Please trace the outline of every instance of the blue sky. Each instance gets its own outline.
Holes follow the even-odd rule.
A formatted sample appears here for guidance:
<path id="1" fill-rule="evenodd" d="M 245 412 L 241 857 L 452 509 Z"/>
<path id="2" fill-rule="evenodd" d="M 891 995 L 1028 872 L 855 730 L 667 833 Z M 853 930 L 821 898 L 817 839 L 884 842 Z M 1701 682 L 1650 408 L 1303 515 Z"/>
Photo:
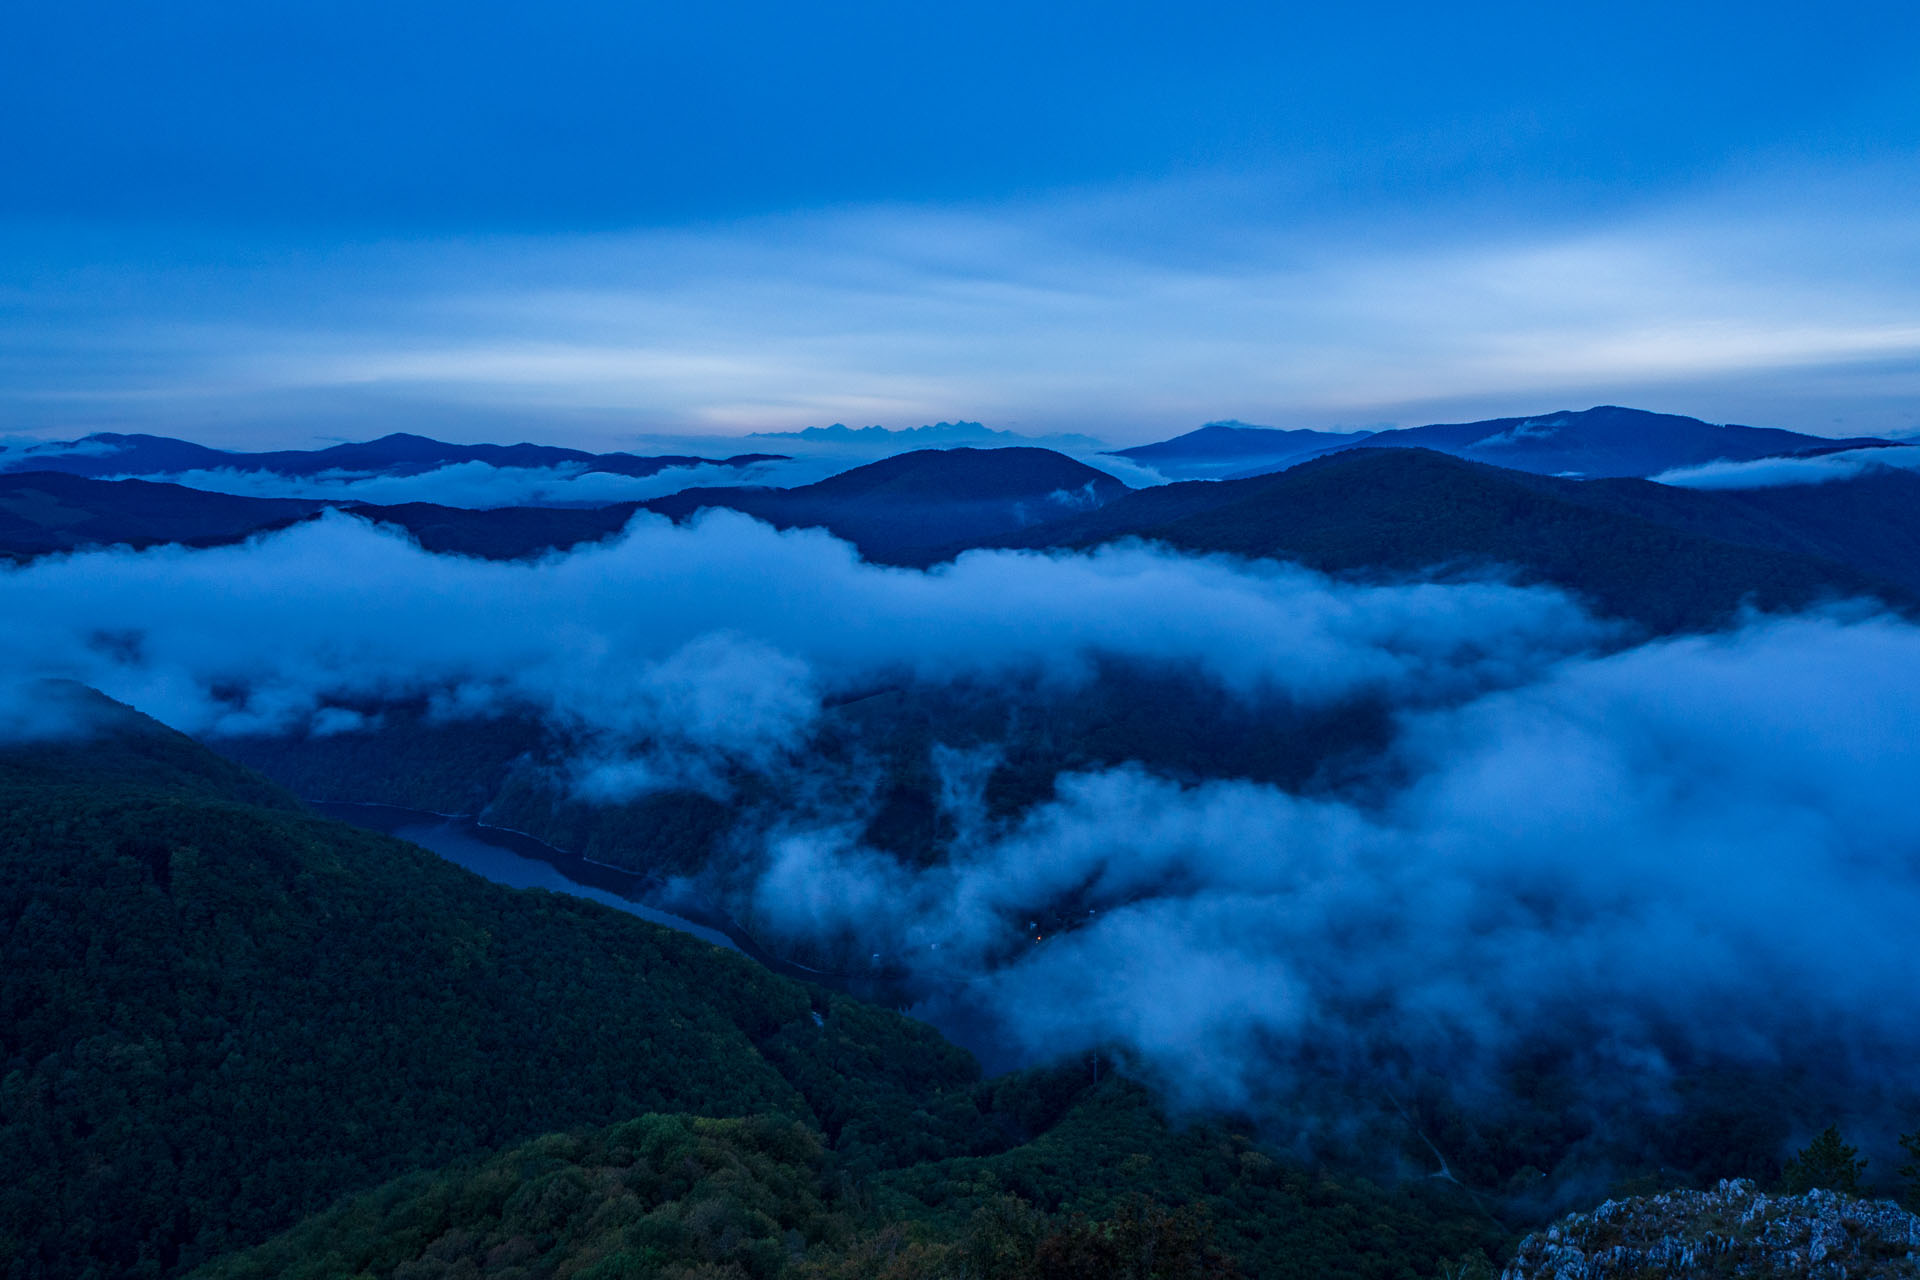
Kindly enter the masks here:
<path id="1" fill-rule="evenodd" d="M 412 428 L 463 438 L 581 439 L 961 418 L 1136 441 L 1227 416 L 1282 425 L 1377 425 L 1615 402 L 1834 433 L 1920 427 L 1920 18 L 1911 5 L 1148 5 L 157 3 L 26 0 L 9 7 L 0 74 L 0 435 L 159 429 L 216 442 L 290 442 Z"/>

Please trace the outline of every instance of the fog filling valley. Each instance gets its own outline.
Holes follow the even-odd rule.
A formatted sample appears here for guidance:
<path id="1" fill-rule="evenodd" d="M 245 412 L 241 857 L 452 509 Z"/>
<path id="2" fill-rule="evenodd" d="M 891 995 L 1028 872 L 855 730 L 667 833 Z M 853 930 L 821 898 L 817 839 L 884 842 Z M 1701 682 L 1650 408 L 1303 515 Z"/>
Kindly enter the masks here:
<path id="1" fill-rule="evenodd" d="M 490 509 L 513 506 L 595 506 L 651 500 L 695 486 L 804 485 L 846 469 L 842 459 L 773 458 L 736 466 L 713 463 L 670 466 L 645 477 L 589 470 L 582 464 L 530 467 L 497 466 L 483 461 L 458 462 L 404 474 L 329 472 L 306 476 L 230 468 L 161 473 L 129 473 L 106 478 L 150 480 L 236 496 L 306 498 L 345 503 L 392 504 L 423 502 L 473 509 Z"/>
<path id="2" fill-rule="evenodd" d="M 229 548 L 87 551 L 0 570 L 0 640 L 11 666 L 0 721 L 11 735 L 54 731 L 20 690 L 40 677 L 77 679 L 210 743 L 259 734 L 343 738 L 378 735 L 385 707 L 420 699 L 441 723 L 535 714 L 567 749 L 555 784 L 587 804 L 616 804 L 677 787 L 734 802 L 743 778 L 772 778 L 789 804 L 742 822 L 702 880 L 768 941 L 845 963 L 881 953 L 906 968 L 925 1016 L 1014 1063 L 1110 1049 L 1185 1105 L 1278 1115 L 1309 1076 L 1375 1081 L 1384 1096 L 1411 1080 L 1445 1078 L 1464 1098 L 1489 1089 L 1514 1054 L 1548 1039 L 1576 1059 L 1587 1087 L 1657 1114 L 1676 1078 L 1704 1061 L 1767 1069 L 1816 1052 L 1826 1082 L 1905 1073 L 1920 1045 L 1911 935 L 1920 913 L 1920 814 L 1909 797 L 1920 768 L 1920 628 L 1865 607 L 1749 620 L 1730 634 L 1646 640 L 1589 615 L 1561 593 L 1499 582 L 1350 584 L 1284 565 L 1184 556 L 1132 544 L 1078 555 L 975 551 L 930 572 L 873 567 L 823 531 L 784 532 L 718 511 L 682 527 L 642 514 L 621 538 L 526 564 L 431 556 L 397 534 L 337 513 Z M 1040 704 L 1070 700 L 1113 663 L 1180 674 L 1258 720 L 1384 708 L 1389 731 L 1378 746 L 1289 787 L 1239 773 L 1179 778 L 1125 759 L 1062 774 L 1034 804 L 997 812 L 983 793 L 1005 743 L 933 741 L 943 846 L 934 860 L 904 859 L 862 841 L 877 796 L 813 746 L 831 708 L 881 688 L 1009 689 Z"/>

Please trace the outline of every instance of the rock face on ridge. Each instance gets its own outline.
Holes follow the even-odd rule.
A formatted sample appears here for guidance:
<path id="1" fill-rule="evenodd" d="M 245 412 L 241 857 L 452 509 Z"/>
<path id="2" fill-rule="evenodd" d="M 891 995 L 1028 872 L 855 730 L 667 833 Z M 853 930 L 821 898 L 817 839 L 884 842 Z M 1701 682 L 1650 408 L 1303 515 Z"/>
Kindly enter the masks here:
<path id="1" fill-rule="evenodd" d="M 1501 1280 L 1678 1280 L 1695 1277 L 1723 1277 L 1759 1280 L 1872 1280 L 1920 1276 L 1920 1219 L 1889 1201 L 1868 1201 L 1821 1189 L 1797 1196 L 1765 1194 L 1747 1180 L 1726 1180 L 1710 1191 L 1680 1191 L 1608 1202 L 1589 1213 L 1572 1215 L 1524 1240 Z"/>

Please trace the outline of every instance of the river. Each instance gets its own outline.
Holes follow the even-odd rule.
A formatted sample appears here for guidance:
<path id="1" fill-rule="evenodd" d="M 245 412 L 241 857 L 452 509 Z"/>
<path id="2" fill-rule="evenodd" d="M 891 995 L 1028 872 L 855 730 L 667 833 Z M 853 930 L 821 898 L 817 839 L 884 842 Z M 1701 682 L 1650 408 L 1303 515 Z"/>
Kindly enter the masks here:
<path id="1" fill-rule="evenodd" d="M 722 908 L 676 900 L 680 914 L 651 906 L 642 898 L 657 890 L 657 880 L 551 846 L 522 832 L 480 823 L 470 818 L 377 804 L 310 802 L 315 810 L 331 818 L 407 840 L 492 882 L 518 889 L 542 889 L 587 899 L 740 952 L 782 976 L 822 985 L 932 1021 L 946 1036 L 972 1051 L 990 1071 L 1012 1069 L 1024 1060 L 998 1036 L 996 1024 L 964 991 L 977 977 L 955 973 L 944 980 L 922 973 L 917 979 L 897 960 L 874 955 L 875 965 L 863 974 L 817 970 L 769 953 Z M 921 1003 L 929 994 L 946 993 L 931 1007 Z"/>
<path id="2" fill-rule="evenodd" d="M 519 889 L 537 888 L 592 900 L 733 950 L 743 950 L 741 944 L 721 929 L 646 905 L 638 896 L 647 881 L 641 876 L 557 849 L 523 833 L 481 824 L 471 819 L 385 805 L 318 802 L 312 807 L 326 816 L 407 840 L 495 883 Z"/>
<path id="3" fill-rule="evenodd" d="M 819 970 L 770 954 L 721 908 L 675 902 L 683 914 L 665 911 L 643 901 L 658 881 L 551 846 L 523 832 L 487 825 L 466 817 L 367 803 L 310 802 L 314 809 L 328 817 L 407 840 L 493 882 L 519 889 L 537 888 L 588 899 L 742 953 L 781 975 L 845 990 L 866 998 L 895 1004 L 900 998 L 887 971 L 852 974 Z"/>

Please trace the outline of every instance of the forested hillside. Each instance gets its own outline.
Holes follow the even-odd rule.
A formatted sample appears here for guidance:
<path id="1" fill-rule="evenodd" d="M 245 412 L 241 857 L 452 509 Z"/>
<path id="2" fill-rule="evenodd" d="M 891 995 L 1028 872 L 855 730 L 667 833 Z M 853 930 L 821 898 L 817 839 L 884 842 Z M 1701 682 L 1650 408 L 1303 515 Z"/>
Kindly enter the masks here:
<path id="1" fill-rule="evenodd" d="M 308 1226 L 287 1252 L 233 1264 L 232 1274 L 285 1274 L 289 1255 L 311 1260 L 307 1274 L 393 1274 L 401 1262 L 567 1237 L 628 1259 L 608 1274 L 659 1275 L 670 1261 L 762 1259 L 747 1274 L 872 1275 L 909 1240 L 946 1259 L 979 1244 L 976 1210 L 1008 1216 L 1029 1261 L 1045 1239 L 1095 1258 L 1129 1230 L 1199 1240 L 1195 1204 L 1216 1220 L 1219 1239 L 1259 1275 L 1413 1276 L 1466 1249 L 1499 1248 L 1507 1235 L 1444 1187 L 1385 1193 L 1298 1171 L 1215 1125 L 1171 1129 L 1146 1093 L 1086 1062 L 983 1082 L 971 1058 L 909 1018 L 778 978 L 742 957 L 587 902 L 492 886 L 405 843 L 312 817 L 276 787 L 127 710 L 67 688 L 92 735 L 12 745 L 0 758 L 0 1114 L 0 1271 L 9 1279 L 178 1275 L 399 1174 L 448 1167 Z M 594 1137 L 547 1141 L 476 1170 L 470 1161 L 541 1133 L 596 1128 L 659 1112 L 762 1118 L 740 1127 L 661 1118 Z M 574 1254 L 542 1245 L 549 1270 Z"/>
<path id="2" fill-rule="evenodd" d="M 852 1182 L 805 1126 L 777 1119 L 717 1120 L 653 1115 L 597 1132 L 544 1137 L 481 1164 L 405 1179 L 348 1202 L 259 1249 L 213 1264 L 197 1280 L 347 1280 L 351 1277 L 564 1276 L 804 1280 L 1218 1280 L 1241 1275 L 1290 1280 L 1406 1278 L 1501 1253 L 1510 1240 L 1448 1187 L 1392 1193 L 1348 1185 L 1275 1161 L 1242 1138 L 1207 1127 L 1172 1132 L 1129 1086 L 1117 1082 L 1089 1092 L 1049 1138 L 997 1160 L 936 1163 Z"/>
<path id="3" fill-rule="evenodd" d="M 0 1191 L 0 1248 L 15 1276 L 167 1273 L 287 1225 L 352 1187 L 542 1132 L 669 1108 L 724 1116 L 774 1111 L 814 1121 L 814 1107 L 852 1087 L 811 1056 L 825 1038 L 782 1041 L 774 1058 L 762 1050 L 790 1026 L 813 1030 L 813 995 L 734 954 L 575 899 L 499 889 L 407 844 L 302 814 L 270 786 L 149 722 L 140 734 L 123 722 L 109 752 L 37 745 L 0 754 L 0 917 L 10 921 L 0 962 L 0 1167 L 25 1172 Z M 978 1069 L 921 1025 L 878 1012 L 858 1024 L 873 1042 L 859 1089 L 907 1088 L 921 1107 L 973 1082 Z"/>

